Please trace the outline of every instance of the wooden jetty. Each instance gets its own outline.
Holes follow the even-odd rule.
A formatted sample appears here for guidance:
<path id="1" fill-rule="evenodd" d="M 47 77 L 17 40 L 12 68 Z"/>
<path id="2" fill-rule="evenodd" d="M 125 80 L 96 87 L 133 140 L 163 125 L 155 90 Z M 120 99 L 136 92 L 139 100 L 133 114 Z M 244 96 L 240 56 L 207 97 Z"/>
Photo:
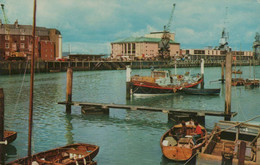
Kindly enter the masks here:
<path id="1" fill-rule="evenodd" d="M 194 118 L 194 116 L 197 121 L 198 119 L 200 123 L 203 124 L 205 123 L 205 116 L 213 116 L 224 117 L 228 117 L 232 118 L 238 114 L 235 112 L 230 113 L 232 114 L 227 114 L 226 115 L 224 111 L 208 110 L 204 110 L 186 109 L 169 108 L 161 107 L 152 107 L 146 106 L 128 105 L 121 104 L 107 103 L 100 103 L 82 102 L 78 102 L 72 101 L 74 102 L 69 103 L 69 105 L 76 106 L 81 106 L 82 113 L 88 114 L 99 113 L 109 113 L 109 108 L 121 109 L 136 110 L 159 112 L 168 113 L 168 119 L 172 120 L 177 120 L 183 118 Z M 68 105 L 67 102 L 59 102 L 58 104 Z"/>

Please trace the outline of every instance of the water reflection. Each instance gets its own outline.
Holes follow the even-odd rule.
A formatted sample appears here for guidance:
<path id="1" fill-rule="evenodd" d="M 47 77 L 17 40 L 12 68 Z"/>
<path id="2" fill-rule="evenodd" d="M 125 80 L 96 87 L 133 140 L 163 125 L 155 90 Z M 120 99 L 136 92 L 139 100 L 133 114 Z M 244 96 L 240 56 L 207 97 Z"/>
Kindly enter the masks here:
<path id="1" fill-rule="evenodd" d="M 67 140 L 67 144 L 71 144 L 74 143 L 73 136 L 74 134 L 72 133 L 73 127 L 72 123 L 71 122 L 72 118 L 71 115 L 66 115 L 65 118 L 66 123 L 65 121 L 65 126 L 67 133 L 66 131 L 65 137 Z"/>
<path id="2" fill-rule="evenodd" d="M 5 160 L 7 160 L 13 157 L 16 157 L 17 155 L 17 150 L 15 146 L 11 144 L 7 144 L 9 145 L 5 146 L 5 150 L 6 154 Z"/>

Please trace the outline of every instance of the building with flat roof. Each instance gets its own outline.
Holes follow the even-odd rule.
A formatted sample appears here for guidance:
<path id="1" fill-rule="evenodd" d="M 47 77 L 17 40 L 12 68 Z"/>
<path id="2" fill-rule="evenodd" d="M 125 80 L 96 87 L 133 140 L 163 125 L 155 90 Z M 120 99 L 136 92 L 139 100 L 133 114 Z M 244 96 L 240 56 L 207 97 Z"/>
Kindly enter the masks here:
<path id="1" fill-rule="evenodd" d="M 202 59 L 217 60 L 225 60 L 226 55 L 226 51 L 222 50 L 215 49 L 211 49 L 205 48 L 207 49 L 181 49 L 180 53 L 181 55 L 182 56 L 187 57 L 192 60 L 198 60 L 204 58 Z M 235 55 L 237 60 L 247 60 L 253 58 L 253 52 L 251 51 L 231 51 L 234 57 Z"/>
<path id="2" fill-rule="evenodd" d="M 3 60 L 9 57 L 21 57 L 30 58 L 32 54 L 32 47 L 33 43 L 32 32 L 32 25 L 19 25 L 17 19 L 14 24 L 2 24 L 2 22 L 0 19 L 0 60 Z M 56 29 L 51 29 L 43 27 L 36 27 L 35 54 L 36 59 L 49 60 L 55 60 L 62 57 L 62 37 L 60 31 Z"/>
<path id="3" fill-rule="evenodd" d="M 111 57 L 114 58 L 121 58 L 132 59 L 132 60 L 136 58 L 141 59 L 150 59 L 157 58 L 159 55 L 159 43 L 163 34 L 163 32 L 153 32 L 151 33 L 141 37 L 130 37 L 112 42 L 111 43 Z M 174 33 L 171 33 L 170 48 L 170 56 L 173 57 L 177 55 L 178 56 L 180 52 L 180 43 L 175 42 L 174 39 Z"/>

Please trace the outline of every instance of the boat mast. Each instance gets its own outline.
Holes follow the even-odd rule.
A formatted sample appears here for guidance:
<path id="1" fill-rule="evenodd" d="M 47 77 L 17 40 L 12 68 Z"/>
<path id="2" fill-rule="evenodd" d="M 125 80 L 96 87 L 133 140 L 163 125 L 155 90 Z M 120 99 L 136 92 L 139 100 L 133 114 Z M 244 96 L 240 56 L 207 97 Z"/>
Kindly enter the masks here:
<path id="1" fill-rule="evenodd" d="M 33 29 L 32 34 L 33 40 L 33 49 L 31 57 L 31 69 L 30 86 L 30 95 L 29 112 L 29 123 L 28 140 L 28 155 L 29 159 L 28 164 L 30 165 L 31 163 L 31 148 L 32 134 L 33 116 L 33 93 L 34 87 L 33 89 L 34 83 L 34 67 L 35 49 L 35 37 L 36 31 L 35 33 L 36 25 L 36 0 L 34 0 L 33 20 Z"/>

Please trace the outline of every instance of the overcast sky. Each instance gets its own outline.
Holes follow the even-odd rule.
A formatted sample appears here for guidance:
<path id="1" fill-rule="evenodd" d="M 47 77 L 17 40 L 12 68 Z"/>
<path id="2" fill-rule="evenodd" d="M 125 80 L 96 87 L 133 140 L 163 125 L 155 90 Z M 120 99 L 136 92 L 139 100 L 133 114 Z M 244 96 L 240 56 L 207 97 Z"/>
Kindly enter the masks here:
<path id="1" fill-rule="evenodd" d="M 207 46 L 217 46 L 224 24 L 229 33 L 229 43 L 233 50 L 251 50 L 256 32 L 260 32 L 260 0 L 38 0 L 37 11 L 37 26 L 41 26 L 49 28 L 56 28 L 61 31 L 63 39 L 63 51 L 68 51 L 69 43 L 71 46 L 71 51 L 75 53 L 90 53 L 94 54 L 105 53 L 110 53 L 110 42 L 120 39 L 135 36 L 142 36 L 154 31 L 163 31 L 163 26 L 168 23 L 173 3 L 176 3 L 173 20 L 169 31 L 176 33 L 176 41 L 180 43 L 182 48 L 196 48 L 201 49 Z M 19 24 L 32 24 L 33 6 L 33 0 L 0 0 L 0 2 L 5 4 L 6 15 L 11 23 L 18 19 Z M 1 11 L 0 17 L 3 21 L 3 16 Z"/>

